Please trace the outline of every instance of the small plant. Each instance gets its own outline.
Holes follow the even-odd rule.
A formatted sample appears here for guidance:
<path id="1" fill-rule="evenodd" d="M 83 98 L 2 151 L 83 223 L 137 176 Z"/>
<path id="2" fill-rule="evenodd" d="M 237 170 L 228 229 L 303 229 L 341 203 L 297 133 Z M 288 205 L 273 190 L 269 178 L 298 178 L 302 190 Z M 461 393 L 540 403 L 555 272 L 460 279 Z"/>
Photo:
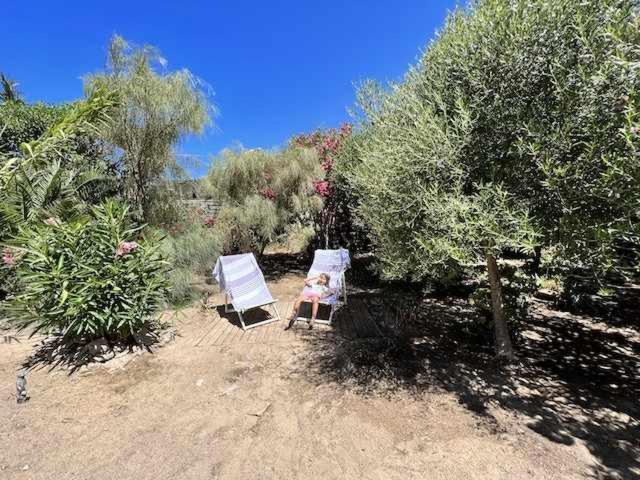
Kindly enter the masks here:
<path id="1" fill-rule="evenodd" d="M 186 230 L 174 236 L 169 235 L 163 240 L 163 245 L 166 256 L 173 266 L 169 274 L 169 284 L 168 299 L 172 305 L 180 305 L 192 300 L 197 296 L 193 288 L 197 276 L 205 276 L 212 271 L 218 256 L 222 253 L 223 243 L 223 235 L 218 229 L 207 226 L 205 221 L 205 225 L 195 224 L 190 225 Z"/>
<path id="2" fill-rule="evenodd" d="M 21 229 L 16 241 L 15 250 L 22 253 L 15 272 L 21 286 L 20 290 L 8 299 L 6 310 L 8 319 L 20 329 L 30 329 L 32 333 L 61 333 L 67 341 L 90 341 L 102 337 L 109 341 L 132 340 L 136 334 L 153 326 L 153 316 L 163 303 L 166 292 L 167 263 L 159 252 L 159 240 L 152 238 L 143 238 L 140 234 L 142 227 L 132 226 L 128 220 L 128 208 L 119 203 L 109 202 L 94 208 L 88 218 L 71 223 L 44 222 L 38 225 Z"/>

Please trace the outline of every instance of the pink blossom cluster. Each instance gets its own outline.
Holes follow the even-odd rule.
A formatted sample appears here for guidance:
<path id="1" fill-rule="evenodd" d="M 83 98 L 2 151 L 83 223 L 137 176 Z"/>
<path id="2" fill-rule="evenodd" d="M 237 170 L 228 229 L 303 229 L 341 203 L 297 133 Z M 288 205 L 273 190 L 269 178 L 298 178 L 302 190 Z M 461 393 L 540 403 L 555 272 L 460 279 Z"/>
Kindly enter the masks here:
<path id="1" fill-rule="evenodd" d="M 316 131 L 310 134 L 302 134 L 294 138 L 293 143 L 304 147 L 315 148 L 320 158 L 322 169 L 327 172 L 331 171 L 334 163 L 334 157 L 342 145 L 345 139 L 352 135 L 352 126 L 345 122 L 338 130 L 332 129 L 325 131 Z"/>
<path id="2" fill-rule="evenodd" d="M 59 226 L 61 223 L 60 219 L 56 217 L 50 217 L 44 220 L 45 225 L 46 224 L 52 226 Z"/>
<path id="3" fill-rule="evenodd" d="M 319 180 L 313 182 L 313 185 L 316 192 L 319 195 L 324 198 L 329 197 L 331 192 L 331 188 L 329 182 L 326 180 Z"/>
<path id="4" fill-rule="evenodd" d="M 272 201 L 276 199 L 277 196 L 273 189 L 269 187 L 265 187 L 260 191 L 260 195 L 261 195 L 265 198 Z"/>
<path id="5" fill-rule="evenodd" d="M 350 137 L 352 133 L 352 125 L 348 123 L 343 123 L 340 128 L 340 133 L 342 137 Z"/>
<path id="6" fill-rule="evenodd" d="M 15 265 L 16 261 L 15 255 L 13 253 L 9 248 L 5 248 L 3 251 L 2 258 L 3 264 L 9 267 L 10 267 Z"/>
<path id="7" fill-rule="evenodd" d="M 211 228 L 215 226 L 216 221 L 215 217 L 211 216 L 209 216 L 205 218 L 203 223 L 205 227 Z"/>
<path id="8" fill-rule="evenodd" d="M 132 242 L 128 242 L 122 241 L 117 247 L 115 256 L 119 258 L 124 256 L 134 251 L 139 247 L 138 243 L 133 241 Z"/>

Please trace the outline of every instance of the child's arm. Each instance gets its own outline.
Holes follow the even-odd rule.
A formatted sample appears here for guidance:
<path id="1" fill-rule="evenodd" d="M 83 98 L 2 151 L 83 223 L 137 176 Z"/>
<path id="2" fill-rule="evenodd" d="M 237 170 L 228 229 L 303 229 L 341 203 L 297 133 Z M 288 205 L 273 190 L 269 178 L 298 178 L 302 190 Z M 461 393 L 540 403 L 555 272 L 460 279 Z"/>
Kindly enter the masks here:
<path id="1" fill-rule="evenodd" d="M 315 276 L 317 277 L 312 277 L 305 279 L 304 283 L 306 284 L 304 285 L 309 287 L 312 286 L 312 282 L 316 281 L 319 277 L 320 276 Z"/>
<path id="2" fill-rule="evenodd" d="M 335 294 L 335 290 L 327 287 L 323 294 L 321 296 L 322 299 L 325 298 L 329 297 Z"/>

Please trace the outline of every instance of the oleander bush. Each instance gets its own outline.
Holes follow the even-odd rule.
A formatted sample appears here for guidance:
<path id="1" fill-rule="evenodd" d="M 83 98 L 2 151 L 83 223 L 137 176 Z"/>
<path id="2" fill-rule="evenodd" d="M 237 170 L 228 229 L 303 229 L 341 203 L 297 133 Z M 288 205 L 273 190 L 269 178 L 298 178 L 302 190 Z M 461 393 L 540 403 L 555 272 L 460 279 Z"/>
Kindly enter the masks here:
<path id="1" fill-rule="evenodd" d="M 128 220 L 128 208 L 120 203 L 110 201 L 93 209 L 87 218 L 66 223 L 53 220 L 38 225 L 24 226 L 14 240 L 17 259 L 13 266 L 20 285 L 18 292 L 8 298 L 5 308 L 6 317 L 17 327 L 35 333 L 60 333 L 69 341 L 88 341 L 102 337 L 110 341 L 132 340 L 138 332 L 155 328 L 155 312 L 163 306 L 167 287 L 168 264 L 160 251 L 160 243 L 157 238 L 142 235 L 142 226 L 135 226 Z"/>

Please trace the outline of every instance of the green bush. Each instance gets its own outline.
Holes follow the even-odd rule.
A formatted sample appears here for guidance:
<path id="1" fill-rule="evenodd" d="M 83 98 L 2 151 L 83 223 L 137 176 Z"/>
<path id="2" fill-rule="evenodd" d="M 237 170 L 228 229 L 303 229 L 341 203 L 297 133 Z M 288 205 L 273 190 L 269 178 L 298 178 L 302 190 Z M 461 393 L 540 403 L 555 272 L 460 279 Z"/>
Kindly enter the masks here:
<path id="1" fill-rule="evenodd" d="M 132 226 L 127 219 L 128 208 L 116 202 L 109 202 L 94 208 L 88 218 L 68 224 L 52 222 L 22 229 L 15 240 L 15 250 L 22 253 L 15 270 L 21 285 L 20 292 L 9 298 L 6 312 L 9 320 L 21 329 L 30 329 L 34 332 L 51 333 L 62 333 L 67 340 L 86 341 L 103 337 L 110 341 L 131 339 L 136 332 L 153 327 L 155 312 L 162 306 L 167 286 L 167 264 L 160 252 L 158 239 L 140 237 L 141 227 Z"/>
<path id="2" fill-rule="evenodd" d="M 317 154 L 313 149 L 291 145 L 281 151 L 253 150 L 225 150 L 207 175 L 206 184 L 210 194 L 224 205 L 216 220 L 216 228 L 225 234 L 224 253 L 251 251 L 261 254 L 266 246 L 284 234 L 288 227 L 296 223 L 310 225 L 315 215 L 322 208 L 323 200 L 316 190 L 314 183 L 322 174 Z"/>
<path id="3" fill-rule="evenodd" d="M 0 105 L 0 145 L 0 152 L 18 152 L 21 144 L 40 138 L 49 128 L 59 122 L 72 108 L 70 104 L 50 105 L 39 103 L 29 105 L 18 102 L 7 102 Z"/>
<path id="4" fill-rule="evenodd" d="M 194 224 L 184 232 L 174 236 L 167 236 L 163 243 L 164 251 L 173 268 L 169 274 L 169 283 L 168 300 L 173 304 L 179 304 L 187 302 L 195 297 L 193 286 L 197 276 L 204 276 L 211 273 L 218 257 L 222 253 L 223 245 L 223 234 L 219 230 L 200 225 Z"/>

